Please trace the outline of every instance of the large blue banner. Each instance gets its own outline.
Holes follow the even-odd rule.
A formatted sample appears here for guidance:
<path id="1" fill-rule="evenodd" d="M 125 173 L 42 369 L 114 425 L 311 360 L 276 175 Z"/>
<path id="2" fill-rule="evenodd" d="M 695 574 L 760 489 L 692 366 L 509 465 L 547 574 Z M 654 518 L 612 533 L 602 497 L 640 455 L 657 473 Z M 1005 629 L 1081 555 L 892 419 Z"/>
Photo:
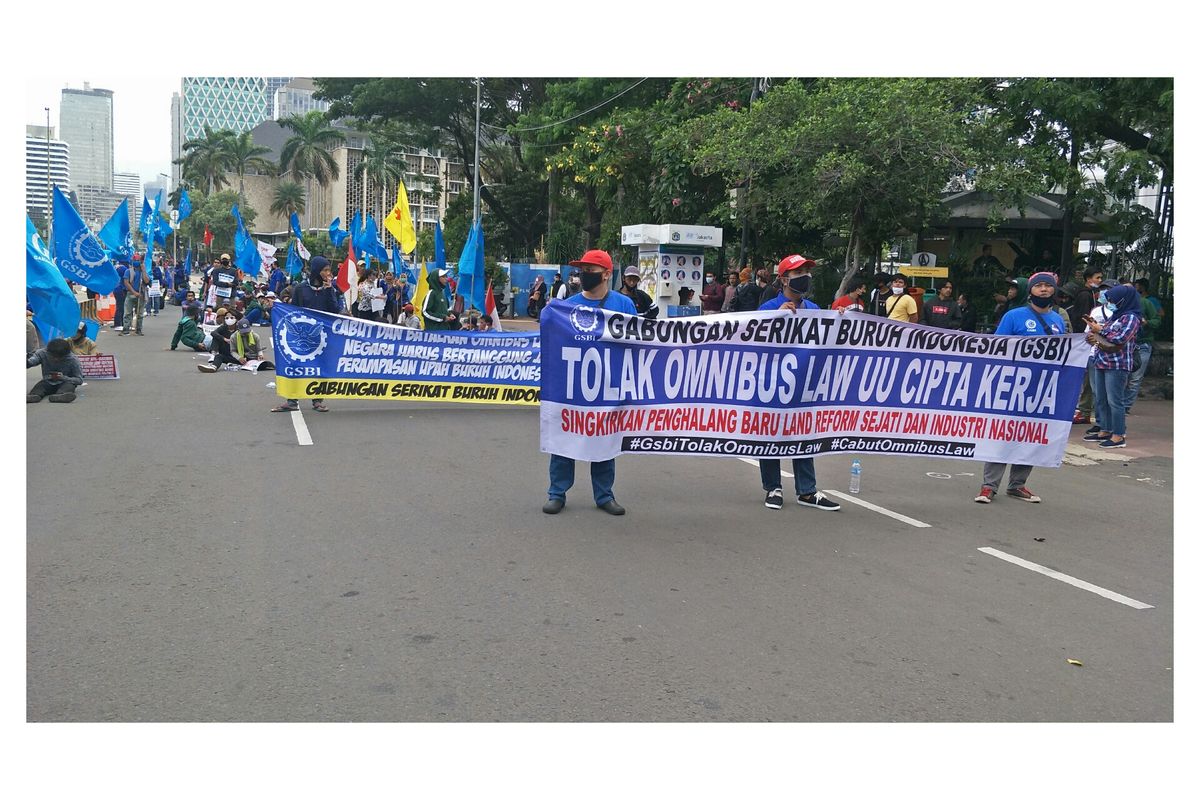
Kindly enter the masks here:
<path id="1" fill-rule="evenodd" d="M 540 343 L 536 334 L 425 331 L 337 315 L 276 302 L 271 312 L 278 395 L 290 398 L 348 398 L 382 400 L 412 400 L 529 405 L 538 404 L 541 373 Z"/>
<path id="2" fill-rule="evenodd" d="M 625 453 L 691 454 L 760 458 L 809 457 L 841 453 L 875 453 L 956 458 L 1057 467 L 1061 462 L 1090 351 L 1083 335 L 1007 337 L 965 333 L 897 322 L 863 314 L 816 311 L 755 312 L 660 320 L 651 320 L 555 301 L 541 315 L 542 350 L 541 450 L 593 462 Z"/>

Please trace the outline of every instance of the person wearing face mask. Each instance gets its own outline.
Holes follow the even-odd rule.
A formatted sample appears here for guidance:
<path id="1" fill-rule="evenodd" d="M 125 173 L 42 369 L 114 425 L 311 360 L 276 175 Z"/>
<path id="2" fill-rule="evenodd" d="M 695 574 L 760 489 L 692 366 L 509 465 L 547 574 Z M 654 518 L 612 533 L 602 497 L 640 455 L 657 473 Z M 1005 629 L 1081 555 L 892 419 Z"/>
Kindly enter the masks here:
<path id="1" fill-rule="evenodd" d="M 237 330 L 238 319 L 232 311 L 227 311 L 221 320 L 222 322 L 212 333 L 211 349 L 214 354 L 212 361 L 196 365 L 201 372 L 212 373 L 227 364 L 238 363 L 231 353 L 231 341 Z"/>
<path id="2" fill-rule="evenodd" d="M 839 310 L 842 314 L 846 311 L 864 312 L 865 308 L 862 297 L 866 291 L 866 281 L 861 278 L 853 278 L 847 286 L 846 292 L 841 296 L 835 299 L 831 306 L 831 310 Z"/>
<path id="3" fill-rule="evenodd" d="M 1068 332 L 1061 317 L 1051 309 L 1057 288 L 1057 276 L 1050 272 L 1039 272 L 1028 280 L 1028 302 L 1007 312 L 996 328 L 995 335 L 1020 336 L 1039 336 L 1064 335 Z M 985 462 L 983 473 L 983 484 L 978 494 L 974 499 L 976 503 L 990 504 L 994 498 L 1007 468 L 1009 477 L 1005 495 L 1031 503 L 1040 503 L 1041 498 L 1030 491 L 1025 485 L 1032 470 L 1032 465 Z M 1019 296 L 1024 297 L 1024 286 L 1018 286 Z"/>
<path id="4" fill-rule="evenodd" d="M 948 280 L 943 280 L 937 291 L 935 299 L 924 304 L 921 313 L 921 321 L 924 325 L 946 329 L 958 330 L 961 326 L 962 318 L 961 310 L 954 298 L 954 287 L 952 282 Z"/>
<path id="5" fill-rule="evenodd" d="M 638 267 L 630 266 L 625 269 L 622 284 L 618 292 L 627 297 L 634 303 L 637 315 L 650 319 L 657 319 L 659 309 L 649 294 L 639 288 L 640 274 Z"/>
<path id="6" fill-rule="evenodd" d="M 569 265 L 579 269 L 580 292 L 565 299 L 567 304 L 584 306 L 632 316 L 638 313 L 632 300 L 625 295 L 609 289 L 613 268 L 611 257 L 603 250 L 591 250 Z M 542 509 L 545 514 L 558 514 L 565 505 L 565 497 L 575 480 L 575 460 L 564 456 L 550 454 L 548 499 Z M 591 462 L 591 473 L 593 496 L 597 507 L 611 515 L 624 515 L 625 509 L 616 502 L 613 492 L 615 477 L 615 458 L 600 462 Z"/>
<path id="7" fill-rule="evenodd" d="M 1095 399 L 1096 424 L 1099 430 L 1085 434 L 1084 441 L 1098 442 L 1101 449 L 1125 448 L 1126 420 L 1125 400 L 1129 376 L 1135 368 L 1136 337 L 1143 320 L 1143 309 L 1140 296 L 1132 286 L 1116 286 L 1106 290 L 1103 307 L 1108 317 L 1107 323 L 1089 319 L 1087 341 L 1097 348 L 1094 365 L 1095 379 L 1092 387 Z"/>
<path id="8" fill-rule="evenodd" d="M 702 314 L 714 314 L 719 313 L 724 301 L 724 287 L 716 283 L 714 274 L 710 272 L 705 274 L 705 284 L 701 292 L 701 300 Z"/>
<path id="9" fill-rule="evenodd" d="M 553 295 L 557 299 L 566 299 L 582 291 L 581 278 L 581 274 L 579 270 L 574 270 L 570 274 L 567 282 L 560 285 L 558 291 Z"/>
<path id="10" fill-rule="evenodd" d="M 907 292 L 907 277 L 899 273 L 892 277 L 890 284 L 891 295 L 885 301 L 886 318 L 897 321 L 915 323 L 918 319 L 918 311 L 915 300 Z"/>
<path id="11" fill-rule="evenodd" d="M 334 285 L 332 267 L 325 256 L 314 255 L 310 261 L 308 282 L 297 284 L 292 299 L 293 305 L 336 314 L 339 310 L 338 298 L 340 294 Z M 298 410 L 298 399 L 288 398 L 285 403 L 270 409 L 271 412 L 289 412 Z M 320 412 L 330 411 L 321 398 L 314 398 L 311 403 L 314 410 Z"/>
<path id="12" fill-rule="evenodd" d="M 794 313 L 799 309 L 818 310 L 820 306 L 806 298 L 811 289 L 811 271 L 816 265 L 814 261 L 801 255 L 790 255 L 782 260 L 777 268 L 781 290 L 778 295 L 763 302 L 759 311 L 788 310 Z M 793 458 L 792 463 L 798 505 L 828 511 L 837 511 L 841 506 L 816 489 L 815 465 L 812 458 Z M 781 509 L 783 502 L 780 459 L 759 459 L 761 484 L 766 494 L 765 507 L 776 510 Z"/>
<path id="13" fill-rule="evenodd" d="M 1078 290 L 1071 306 L 1070 317 L 1074 333 L 1086 333 L 1088 326 L 1084 320 L 1099 303 L 1098 297 L 1104 280 L 1103 270 L 1098 268 L 1090 267 L 1085 270 L 1084 277 L 1084 286 Z"/>

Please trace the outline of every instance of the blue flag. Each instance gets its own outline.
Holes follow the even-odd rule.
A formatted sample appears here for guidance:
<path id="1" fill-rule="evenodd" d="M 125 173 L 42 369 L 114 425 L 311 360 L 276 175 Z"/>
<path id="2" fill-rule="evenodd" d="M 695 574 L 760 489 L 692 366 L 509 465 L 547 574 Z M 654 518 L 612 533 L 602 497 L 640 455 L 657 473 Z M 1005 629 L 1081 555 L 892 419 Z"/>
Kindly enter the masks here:
<path id="1" fill-rule="evenodd" d="M 155 233 L 155 243 L 161 245 L 165 246 L 171 231 L 170 222 L 158 216 Z"/>
<path id="2" fill-rule="evenodd" d="M 79 304 L 59 269 L 54 264 L 32 221 L 27 218 L 27 300 L 34 313 L 34 321 L 45 342 L 63 335 L 70 336 L 77 330 L 80 318 Z"/>
<path id="3" fill-rule="evenodd" d="M 303 262 L 298 253 L 293 245 L 289 245 L 287 256 L 285 264 L 285 269 L 292 278 L 299 276 L 303 268 Z"/>
<path id="4" fill-rule="evenodd" d="M 439 223 L 435 223 L 435 266 L 440 269 L 445 268 L 446 261 L 445 256 L 445 248 L 442 230 Z"/>
<path id="5" fill-rule="evenodd" d="M 296 238 L 302 240 L 303 237 L 297 212 L 292 212 L 290 219 L 291 230 Z"/>
<path id="6" fill-rule="evenodd" d="M 394 275 L 406 274 L 408 281 L 411 286 L 415 286 L 418 279 L 417 273 L 415 267 L 407 263 L 403 256 L 400 246 L 398 244 L 393 248 L 392 255 L 392 271 Z"/>
<path id="7" fill-rule="evenodd" d="M 357 255 L 366 252 L 365 241 L 365 230 L 361 225 L 361 220 L 359 212 L 355 212 L 349 227 L 349 234 Z"/>
<path id="8" fill-rule="evenodd" d="M 133 252 L 133 244 L 129 225 L 128 206 L 128 198 L 125 198 L 114 212 L 112 216 L 98 234 L 98 238 L 108 251 L 111 257 L 127 259 L 131 257 Z"/>
<path id="9" fill-rule="evenodd" d="M 153 212 L 147 197 L 144 194 L 143 201 L 143 205 L 139 219 L 138 228 L 144 239 L 149 239 L 151 230 L 151 226 L 153 222 Z"/>
<path id="10" fill-rule="evenodd" d="M 459 274 L 457 292 L 469 306 L 484 311 L 486 302 L 486 277 L 483 258 L 483 235 L 481 222 L 476 222 L 473 226 L 458 263 Z"/>
<path id="11" fill-rule="evenodd" d="M 349 234 L 340 229 L 341 217 L 337 217 L 330 223 L 329 230 L 329 235 L 331 243 L 334 247 L 340 247 Z"/>
<path id="12" fill-rule="evenodd" d="M 99 294 L 109 294 L 117 286 L 118 276 L 102 245 L 95 237 L 60 189 L 53 187 L 54 231 L 58 268 L 66 279 L 83 285 Z"/>
<path id="13" fill-rule="evenodd" d="M 82 321 L 85 325 L 85 335 L 94 341 L 97 341 L 100 325 L 99 321 L 84 318 Z"/>
<path id="14" fill-rule="evenodd" d="M 362 252 L 386 263 L 389 257 L 387 250 L 379 236 L 378 229 L 375 221 L 371 215 L 367 214 L 364 229 L 363 241 L 365 246 L 362 248 Z"/>
<path id="15" fill-rule="evenodd" d="M 185 261 L 183 267 L 184 275 L 187 276 L 191 275 L 192 267 L 191 261 L 192 257 L 192 249 L 189 247 L 185 257 Z"/>
<path id="16" fill-rule="evenodd" d="M 185 188 L 181 192 L 178 208 L 178 223 L 182 223 L 192 212 L 192 206 Z"/>

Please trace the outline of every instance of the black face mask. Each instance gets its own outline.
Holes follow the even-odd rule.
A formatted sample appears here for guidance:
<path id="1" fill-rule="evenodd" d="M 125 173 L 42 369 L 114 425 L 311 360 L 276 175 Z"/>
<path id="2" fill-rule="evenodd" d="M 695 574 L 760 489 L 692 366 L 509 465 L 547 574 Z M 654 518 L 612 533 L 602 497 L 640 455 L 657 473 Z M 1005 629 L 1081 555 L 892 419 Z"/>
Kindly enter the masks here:
<path id="1" fill-rule="evenodd" d="M 596 289 L 604 281 L 604 276 L 602 272 L 583 272 L 580 276 L 580 285 L 584 291 L 590 291 Z"/>
<path id="2" fill-rule="evenodd" d="M 1053 296 L 1047 297 L 1038 297 L 1031 295 L 1029 298 L 1029 302 L 1038 308 L 1043 309 L 1048 308 L 1053 302 Z"/>
<path id="3" fill-rule="evenodd" d="M 811 284 L 811 275 L 799 275 L 788 280 L 788 287 L 794 294 L 803 295 L 809 292 Z"/>

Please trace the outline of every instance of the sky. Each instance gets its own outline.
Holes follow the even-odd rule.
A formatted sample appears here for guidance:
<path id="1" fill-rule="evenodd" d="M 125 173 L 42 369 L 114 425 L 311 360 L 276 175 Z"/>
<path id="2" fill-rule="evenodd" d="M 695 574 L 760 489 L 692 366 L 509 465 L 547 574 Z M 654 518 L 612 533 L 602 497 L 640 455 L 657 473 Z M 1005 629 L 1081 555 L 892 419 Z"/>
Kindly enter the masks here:
<path id="1" fill-rule="evenodd" d="M 170 175 L 171 159 L 171 124 L 170 115 L 171 95 L 180 91 L 181 75 L 134 74 L 94 71 L 81 65 L 64 74 L 28 77 L 25 84 L 25 105 L 23 125 L 45 125 L 45 108 L 50 107 L 51 125 L 59 137 L 59 107 L 62 88 L 82 89 L 85 81 L 94 89 L 113 90 L 114 172 L 136 172 L 141 176 L 143 184 L 163 173 Z"/>

